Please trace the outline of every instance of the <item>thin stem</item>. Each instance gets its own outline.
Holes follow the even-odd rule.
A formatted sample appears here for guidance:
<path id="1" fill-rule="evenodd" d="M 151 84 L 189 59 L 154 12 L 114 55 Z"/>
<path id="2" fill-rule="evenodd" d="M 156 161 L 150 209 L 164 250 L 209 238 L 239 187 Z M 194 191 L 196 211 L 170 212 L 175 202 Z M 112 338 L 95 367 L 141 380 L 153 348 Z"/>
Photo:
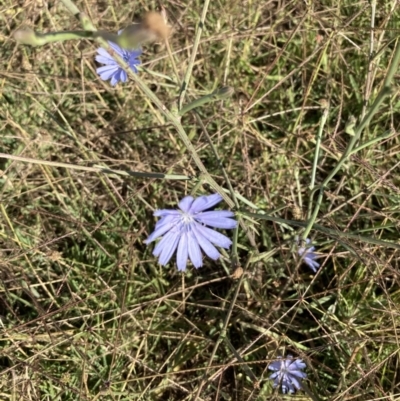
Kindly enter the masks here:
<path id="1" fill-rule="evenodd" d="M 309 220 L 306 228 L 302 236 L 303 240 L 307 238 L 317 217 L 323 199 L 324 189 L 330 181 L 342 167 L 350 155 L 360 137 L 363 130 L 369 124 L 373 117 L 379 109 L 384 100 L 391 92 L 390 86 L 394 75 L 397 71 L 400 60 L 400 41 L 398 41 L 393 58 L 391 63 L 382 88 L 367 114 L 365 116 L 359 124 L 354 130 L 354 134 L 341 158 L 337 164 L 328 175 L 319 188 L 319 193 L 314 210 Z M 310 194 L 312 199 L 314 192 Z"/>
<path id="2" fill-rule="evenodd" d="M 231 87 L 224 87 L 214 91 L 210 94 L 201 97 L 182 107 L 178 112 L 179 116 L 181 116 L 194 109 L 204 105 L 208 103 L 223 99 L 229 97 L 234 93 L 234 89 Z"/>
<path id="3" fill-rule="evenodd" d="M 313 164 L 311 177 L 310 190 L 312 191 L 314 188 L 315 184 L 316 172 L 318 164 L 319 154 L 322 137 L 323 130 L 325 126 L 327 119 L 329 111 L 328 106 L 324 111 L 321 118 L 319 129 L 317 134 L 316 141 L 315 151 Z M 311 214 L 312 204 L 312 199 L 310 199 L 310 201 L 308 211 L 308 218 L 309 218 Z"/>
<path id="4" fill-rule="evenodd" d="M 180 77 L 175 61 L 168 38 L 167 38 L 165 42 L 169 58 L 171 62 L 174 73 L 177 81 L 180 86 L 182 84 L 181 81 Z"/>
<path id="5" fill-rule="evenodd" d="M 64 5 L 69 11 L 72 14 L 76 17 L 79 18 L 80 11 L 79 10 L 72 1 L 68 0 L 61 0 L 61 1 Z"/>
<path id="6" fill-rule="evenodd" d="M 245 370 L 248 376 L 252 379 L 253 383 L 258 382 L 258 380 L 252 371 L 248 366 L 248 365 L 243 359 L 234 347 L 230 341 L 227 337 L 224 337 L 224 340 L 228 347 L 231 351 L 236 359 L 238 360 L 238 362 L 242 363 L 241 367 Z"/>
<path id="7" fill-rule="evenodd" d="M 121 65 L 131 78 L 148 98 L 152 101 L 165 117 L 175 128 L 179 136 L 192 158 L 204 178 L 213 189 L 221 195 L 230 208 L 236 207 L 237 203 L 230 198 L 220 185 L 213 179 L 200 159 L 194 147 L 180 122 L 180 116 L 168 109 L 140 78 L 137 74 L 135 74 L 127 64 L 118 54 L 114 52 L 113 56 L 117 62 Z M 75 8 L 78 12 L 76 13 L 82 23 L 85 30 L 91 30 L 96 31 L 96 29 L 87 16 Z M 243 220 L 239 216 L 238 221 L 246 233 L 252 246 L 256 246 L 254 239 L 251 232 L 247 230 Z M 110 44 L 100 36 L 95 38 L 105 50 L 110 50 Z M 204 6 L 200 24 L 203 25 L 206 16 L 209 0 L 206 0 Z M 202 32 L 196 34 L 195 47 L 193 50 L 193 61 L 195 56 L 198 43 Z M 70 0 L 60 0 L 65 4 L 67 4 L 67 8 L 71 10 L 70 5 Z M 233 263 L 237 263 L 237 258 L 232 260 Z M 236 251 L 231 255 L 235 256 Z M 188 77 L 191 78 L 189 73 Z M 236 250 L 236 244 L 234 249 Z"/>
<path id="8" fill-rule="evenodd" d="M 238 210 L 240 206 L 237 200 L 237 195 L 233 188 L 232 184 L 220 158 L 216 148 L 212 142 L 211 138 L 206 128 L 199 115 L 195 112 L 195 116 L 197 121 L 201 127 L 206 138 L 216 159 L 221 170 L 228 188 L 235 207 Z M 232 252 L 231 251 L 233 265 L 237 266 L 239 262 L 238 261 L 237 247 L 238 237 L 238 226 L 234 231 L 233 239 Z M 253 247 L 256 247 L 255 241 L 253 236 L 241 219 L 239 219 L 239 223 L 248 236 L 250 242 Z M 208 182 L 208 176 L 204 176 L 204 181 Z M 227 192 L 222 187 L 221 189 L 222 191 Z"/>
<path id="9" fill-rule="evenodd" d="M 23 28 L 16 31 L 13 36 L 16 41 L 22 44 L 33 46 L 42 46 L 49 43 L 55 42 L 59 42 L 71 40 L 90 39 L 94 39 L 92 31 L 67 31 L 53 32 L 42 34 L 43 33 L 38 33 L 28 28 Z"/>
<path id="10" fill-rule="evenodd" d="M 101 166 L 80 166 L 78 165 L 60 162 L 56 162 L 34 159 L 32 158 L 0 153 L 0 158 L 25 162 L 34 164 L 45 165 L 56 167 L 60 167 L 75 170 L 85 171 L 92 172 L 108 174 L 113 174 L 123 176 L 127 176 L 143 178 L 167 179 L 172 180 L 189 180 L 192 178 L 187 176 L 181 175 L 170 175 L 172 174 L 138 172 L 127 170 L 117 170 Z"/>
<path id="11" fill-rule="evenodd" d="M 373 73 L 373 60 L 374 54 L 375 34 L 374 30 L 375 26 L 376 4 L 376 0 L 370 0 L 371 10 L 370 33 L 370 45 L 368 57 L 369 57 L 368 64 L 368 69 L 364 93 L 364 103 L 361 115 L 361 118 L 363 118 L 366 112 L 371 91 L 373 81 L 372 77 Z"/>
<path id="12" fill-rule="evenodd" d="M 233 200 L 234 204 L 237 209 L 239 209 L 239 204 L 236 198 L 235 192 L 232 185 L 228 175 L 220 158 L 217 150 L 212 141 L 207 129 L 206 128 L 198 113 L 194 113 L 197 121 L 202 129 L 212 151 L 221 170 L 229 190 L 231 196 Z"/>
<path id="13" fill-rule="evenodd" d="M 322 135 L 327 119 L 329 111 L 329 110 L 330 109 L 326 108 L 323 113 L 321 119 L 319 128 L 316 139 L 316 144 L 315 149 L 314 160 L 312 170 L 311 178 L 310 189 L 313 190 L 315 183 L 315 179 L 318 162 L 319 156 L 320 147 L 322 139 Z"/>
<path id="14" fill-rule="evenodd" d="M 202 33 L 205 25 L 205 21 L 207 13 L 210 0 L 204 0 L 203 8 L 201 17 L 198 25 L 191 55 L 187 69 L 185 75 L 184 80 L 182 84 L 178 102 L 178 109 L 180 110 L 182 107 L 186 92 L 189 85 L 193 67 L 197 53 Z"/>
<path id="15" fill-rule="evenodd" d="M 179 136 L 192 157 L 195 163 L 201 172 L 207 179 L 208 182 L 213 189 L 220 194 L 231 208 L 234 207 L 234 203 L 230 198 L 215 181 L 211 176 L 197 154 L 197 153 L 180 122 L 180 118 L 169 110 L 140 78 L 139 76 L 132 71 L 127 64 L 118 54 L 114 52 L 113 57 L 127 72 L 131 78 L 144 93 L 157 107 L 168 121 L 170 121 L 177 131 Z M 85 15 L 78 10 L 78 16 L 83 24 L 85 29 L 89 29 L 95 31 L 96 29 Z M 95 37 L 102 47 L 109 51 L 110 47 L 107 41 L 100 37 Z M 70 0 L 61 0 L 66 7 L 71 10 L 70 5 L 72 4 Z"/>
<path id="16" fill-rule="evenodd" d="M 350 155 L 352 155 L 363 149 L 364 149 L 376 143 L 389 138 L 393 135 L 393 132 L 390 131 L 385 134 L 378 137 L 372 139 L 364 143 L 363 143 L 355 148 L 350 152 Z"/>
<path id="17" fill-rule="evenodd" d="M 313 229 L 322 233 L 327 234 L 332 237 L 338 239 L 345 238 L 372 244 L 400 250 L 400 244 L 396 243 L 363 236 L 357 234 L 353 234 L 332 229 L 322 226 L 318 224 L 314 224 Z M 258 213 L 253 213 L 245 211 L 240 211 L 240 215 L 251 217 L 260 220 L 265 220 L 275 222 L 285 227 L 293 226 L 298 227 L 306 227 L 308 223 L 303 221 L 289 220 L 269 215 L 262 211 L 258 211 Z"/>

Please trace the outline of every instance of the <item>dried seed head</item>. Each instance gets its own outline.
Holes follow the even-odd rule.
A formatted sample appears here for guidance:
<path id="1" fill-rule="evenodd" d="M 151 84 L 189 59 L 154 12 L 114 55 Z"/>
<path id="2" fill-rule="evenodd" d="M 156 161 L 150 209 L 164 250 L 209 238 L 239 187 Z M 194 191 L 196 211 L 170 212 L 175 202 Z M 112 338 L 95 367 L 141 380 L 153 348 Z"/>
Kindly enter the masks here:
<path id="1" fill-rule="evenodd" d="M 242 267 L 240 266 L 236 268 L 236 269 L 231 276 L 233 278 L 231 279 L 237 280 L 243 275 L 244 271 Z"/>
<path id="2" fill-rule="evenodd" d="M 156 12 L 150 12 L 145 15 L 140 23 L 135 23 L 125 28 L 119 36 L 117 44 L 124 49 L 134 49 L 141 46 L 143 43 L 153 41 L 162 40 L 166 40 L 170 33 L 170 29 L 162 15 Z"/>
<path id="3" fill-rule="evenodd" d="M 302 211 L 299 206 L 295 204 L 293 207 L 292 211 L 293 215 L 293 218 L 296 220 L 301 220 L 302 218 Z"/>
<path id="4" fill-rule="evenodd" d="M 152 32 L 156 35 L 158 39 L 166 40 L 170 33 L 170 27 L 166 23 L 165 19 L 160 13 L 154 12 L 150 12 L 145 15 L 142 23 L 144 28 L 145 28 Z"/>

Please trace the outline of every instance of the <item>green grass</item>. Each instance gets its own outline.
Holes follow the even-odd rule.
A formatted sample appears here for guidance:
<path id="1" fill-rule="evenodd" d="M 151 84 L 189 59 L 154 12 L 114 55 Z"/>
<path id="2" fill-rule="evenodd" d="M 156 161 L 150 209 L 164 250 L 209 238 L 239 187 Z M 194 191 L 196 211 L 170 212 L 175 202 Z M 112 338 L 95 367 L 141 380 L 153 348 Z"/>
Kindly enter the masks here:
<path id="1" fill-rule="evenodd" d="M 315 400 L 396 400 L 400 394 L 399 360 L 400 300 L 399 253 L 399 131 L 398 70 L 393 78 L 392 91 L 361 135 L 359 144 L 372 143 L 351 156 L 327 185 L 311 235 L 323 265 L 315 276 L 298 258 L 292 241 L 307 225 L 312 167 L 322 115 L 329 103 L 327 119 L 323 129 L 315 182 L 318 187 L 335 167 L 352 138 L 344 129 L 351 115 L 359 123 L 374 100 L 383 86 L 400 32 L 398 4 L 390 0 L 378 2 L 374 19 L 370 2 L 332 1 L 285 2 L 222 0 L 210 3 L 184 104 L 227 84 L 236 89 L 232 99 L 210 103 L 196 110 L 222 160 L 230 182 L 237 194 L 243 223 L 238 233 L 238 259 L 244 272 L 241 278 L 227 253 L 218 263 L 207 259 L 199 271 L 190 266 L 182 276 L 173 264 L 161 268 L 144 242 L 157 221 L 152 214 L 155 208 L 173 208 L 184 195 L 213 193 L 172 124 L 134 81 L 113 87 L 97 78 L 94 57 L 98 45 L 89 41 L 57 43 L 35 48 L 15 44 L 11 32 L 25 24 L 43 32 L 79 28 L 79 23 L 61 3 L 4 1 L 0 3 L 1 34 L 0 85 L 0 153 L 53 162 L 53 165 L 27 163 L 9 158 L 0 158 L 0 399 L 13 401 L 100 400 L 151 400 L 230 401 L 311 399 L 304 391 L 290 397 L 273 390 L 267 366 L 276 356 L 290 354 L 301 357 L 307 364 L 307 385 Z M 173 32 L 169 42 L 181 81 L 186 73 L 204 1 L 164 3 Z M 167 108 L 175 108 L 180 90 L 165 44 L 146 44 L 142 61 L 146 69 L 171 77 L 167 80 L 142 71 L 139 76 Z M 158 2 L 78 1 L 77 7 L 87 13 L 98 29 L 117 31 L 148 10 L 158 9 Z M 194 112 L 183 115 L 181 123 L 209 174 L 221 188 L 229 186 Z M 190 181 L 128 177 L 60 167 L 58 163 L 195 177 Z M 377 28 L 371 37 L 371 19 Z"/>

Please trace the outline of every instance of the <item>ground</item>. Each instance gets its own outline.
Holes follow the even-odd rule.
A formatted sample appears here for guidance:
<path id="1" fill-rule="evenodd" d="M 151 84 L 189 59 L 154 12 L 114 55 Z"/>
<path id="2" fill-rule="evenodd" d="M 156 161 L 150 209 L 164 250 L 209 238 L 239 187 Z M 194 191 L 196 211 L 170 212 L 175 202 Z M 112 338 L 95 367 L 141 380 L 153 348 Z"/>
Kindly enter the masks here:
<path id="1" fill-rule="evenodd" d="M 178 0 L 173 2 L 76 0 L 75 4 L 99 30 L 118 32 L 152 10 L 164 13 L 172 30 L 169 40 L 143 44 L 142 70 L 127 82 L 112 86 L 98 77 L 95 57 L 99 44 L 89 40 L 58 42 L 34 48 L 16 43 L 13 32 L 26 25 L 41 33 L 82 29 L 79 21 L 67 10 L 67 1 L 1 0 L 0 5 L 0 123 L 1 129 L 0 158 L 0 400 L 119 400 L 249 401 L 254 400 L 396 400 L 400 394 L 399 359 L 400 303 L 399 250 L 399 118 L 397 41 L 400 33 L 400 6 L 397 1 L 202 0 Z M 203 267 L 196 269 L 189 263 L 185 273 L 177 271 L 174 257 L 168 266 L 160 266 L 152 252 L 155 244 L 144 244 L 158 219 L 152 215 L 155 209 L 175 208 L 184 195 L 207 195 L 218 191 L 226 197 L 216 208 L 233 210 L 240 223 L 238 231 L 220 230 L 235 243 L 217 262 L 205 257 Z M 268 364 L 289 354 L 306 362 L 306 387 L 290 397 L 273 388 Z M 176 118 L 180 98 L 185 105 L 224 86 L 233 87 L 233 96 L 204 104 Z M 303 238 L 310 238 L 320 266 L 315 274 L 298 254 Z M 114 173 L 110 170 L 160 174 L 159 178 Z M 180 94 L 184 77 L 188 84 L 183 98 Z"/>

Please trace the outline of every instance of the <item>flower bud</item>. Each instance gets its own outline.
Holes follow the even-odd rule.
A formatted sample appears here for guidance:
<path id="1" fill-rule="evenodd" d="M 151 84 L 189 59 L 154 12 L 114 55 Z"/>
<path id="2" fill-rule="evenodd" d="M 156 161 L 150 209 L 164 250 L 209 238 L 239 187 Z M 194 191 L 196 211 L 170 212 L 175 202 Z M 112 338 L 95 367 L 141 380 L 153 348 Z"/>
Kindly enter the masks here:
<path id="1" fill-rule="evenodd" d="M 226 86 L 216 90 L 216 91 L 213 92 L 213 95 L 218 97 L 219 98 L 223 99 L 226 98 L 230 98 L 234 93 L 234 88 L 230 86 Z"/>
<path id="2" fill-rule="evenodd" d="M 15 31 L 13 35 L 14 39 L 19 43 L 27 45 L 36 46 L 42 45 L 41 44 L 41 40 L 40 40 L 32 29 L 28 27 L 24 27 Z"/>

